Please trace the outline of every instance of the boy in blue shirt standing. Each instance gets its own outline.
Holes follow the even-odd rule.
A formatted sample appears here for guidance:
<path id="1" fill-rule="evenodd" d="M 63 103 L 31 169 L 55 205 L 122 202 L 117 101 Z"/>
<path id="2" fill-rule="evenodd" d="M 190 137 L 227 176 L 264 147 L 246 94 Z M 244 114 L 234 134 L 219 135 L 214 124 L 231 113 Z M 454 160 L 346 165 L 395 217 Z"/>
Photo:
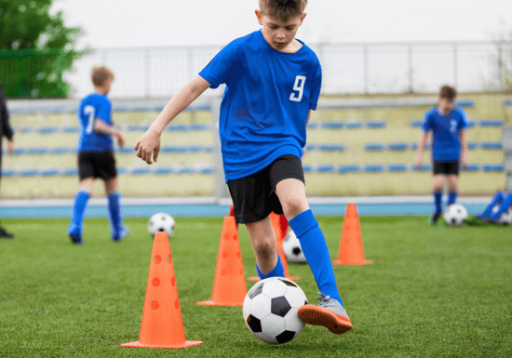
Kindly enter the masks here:
<path id="1" fill-rule="evenodd" d="M 432 190 L 434 198 L 434 212 L 430 221 L 430 226 L 435 226 L 442 212 L 442 198 L 445 181 L 447 182 L 448 192 L 448 196 L 447 205 L 451 205 L 456 203 L 458 192 L 458 179 L 460 166 L 465 167 L 468 165 L 467 131 L 468 123 L 465 113 L 462 109 L 455 107 L 455 99 L 457 95 L 455 88 L 446 85 L 441 88 L 439 96 L 439 106 L 434 108 L 427 112 L 421 124 L 422 132 L 419 142 L 416 160 L 415 162 L 418 168 L 422 167 L 423 153 L 429 133 L 432 132 L 432 160 L 434 177 Z"/>
<path id="2" fill-rule="evenodd" d="M 246 225 L 256 257 L 258 274 L 261 279 L 284 275 L 283 267 L 277 254 L 276 239 L 269 216 L 272 211 L 278 214 L 284 214 L 299 239 L 320 291 L 320 305 L 305 305 L 299 309 L 298 316 L 307 323 L 324 326 L 337 335 L 346 332 L 353 327 L 339 295 L 325 239 L 306 199 L 303 169 L 301 159 L 306 141 L 306 127 L 312 110 L 316 110 L 322 79 L 321 66 L 315 53 L 301 41 L 294 39 L 306 16 L 304 11 L 308 0 L 260 0 L 256 16 L 262 29 L 235 40 L 218 53 L 212 61 L 190 82 L 173 97 L 145 134 L 140 138 L 135 147 L 138 157 L 150 164 L 157 159 L 160 148 L 160 138 L 165 126 L 208 88 L 216 88 L 221 84 L 227 84 L 222 102 L 219 127 L 225 176 L 233 200 L 236 222 Z"/>
<path id="3" fill-rule="evenodd" d="M 115 241 L 119 241 L 129 233 L 123 222 L 122 213 L 121 194 L 117 191 L 118 187 L 117 174 L 114 155 L 114 145 L 112 137 L 116 137 L 119 147 L 124 146 L 125 140 L 121 132 L 113 128 L 111 116 L 112 106 L 110 101 L 107 97 L 114 79 L 113 73 L 107 67 L 101 66 L 92 68 L 92 80 L 95 92 L 82 99 L 77 114 L 81 129 L 77 145 L 79 169 L 79 190 L 75 197 L 72 214 L 71 223 L 68 228 L 68 233 L 73 243 L 82 244 L 83 222 L 88 201 L 92 193 L 94 180 L 98 177 L 104 181 L 108 202 L 108 213 L 111 237 Z"/>

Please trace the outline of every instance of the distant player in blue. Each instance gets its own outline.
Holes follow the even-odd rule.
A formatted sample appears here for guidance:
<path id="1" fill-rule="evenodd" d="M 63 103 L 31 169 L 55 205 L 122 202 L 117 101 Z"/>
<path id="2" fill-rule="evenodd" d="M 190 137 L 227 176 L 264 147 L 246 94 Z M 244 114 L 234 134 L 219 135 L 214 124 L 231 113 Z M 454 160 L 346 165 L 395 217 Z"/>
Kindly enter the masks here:
<path id="1" fill-rule="evenodd" d="M 417 156 L 415 161 L 418 168 L 421 168 L 425 145 L 430 132 L 432 133 L 432 160 L 434 177 L 432 190 L 434 198 L 434 212 L 430 221 L 431 226 L 435 226 L 442 212 L 442 198 L 445 181 L 447 181 L 448 191 L 448 196 L 447 205 L 455 204 L 457 200 L 458 190 L 458 179 L 460 166 L 465 167 L 468 165 L 467 131 L 468 123 L 465 113 L 462 109 L 455 107 L 455 101 L 457 94 L 456 90 L 452 87 L 448 86 L 443 86 L 440 91 L 439 100 L 439 106 L 434 108 L 427 112 L 421 124 L 422 133 L 419 142 Z"/>
<path id="2" fill-rule="evenodd" d="M 99 178 L 104 181 L 108 202 L 108 213 L 111 237 L 115 241 L 119 241 L 129 233 L 123 223 L 122 212 L 121 195 L 118 191 L 118 184 L 114 153 L 113 137 L 116 137 L 119 147 L 124 146 L 125 140 L 121 132 L 113 128 L 111 116 L 112 106 L 107 96 L 115 76 L 108 68 L 102 66 L 92 68 L 92 80 L 95 92 L 82 99 L 78 109 L 78 118 L 81 128 L 77 146 L 78 155 L 79 175 L 80 180 L 78 193 L 76 194 L 72 213 L 71 222 L 68 228 L 68 233 L 73 243 L 82 244 L 83 222 L 88 201 L 92 194 L 94 179 Z"/>
<path id="3" fill-rule="evenodd" d="M 219 127 L 225 176 L 233 201 L 236 222 L 246 225 L 256 257 L 258 274 L 261 279 L 284 276 L 283 266 L 277 254 L 276 239 L 269 215 L 272 211 L 286 216 L 291 227 L 299 239 L 320 291 L 320 305 L 304 305 L 298 310 L 299 317 L 306 323 L 325 326 L 333 333 L 341 334 L 351 329 L 352 325 L 340 298 L 325 238 L 306 200 L 303 168 L 301 158 L 306 141 L 306 128 L 311 112 L 316 109 L 321 87 L 322 75 L 320 63 L 315 53 L 295 36 L 306 16 L 304 12 L 307 0 L 259 0 L 260 10 L 256 10 L 256 16 L 262 29 L 235 40 L 221 50 L 201 72 L 172 98 L 158 117 L 136 144 L 137 156 L 150 164 L 157 159 L 160 148 L 160 138 L 165 126 L 207 89 L 227 84 L 221 106 Z"/>
<path id="4" fill-rule="evenodd" d="M 507 220 L 499 220 L 503 215 L 509 213 L 512 209 L 512 193 L 502 192 L 498 192 L 493 198 L 482 214 L 469 219 L 466 222 L 470 225 L 474 225 L 476 226 L 490 224 L 511 224 L 505 221 Z"/>

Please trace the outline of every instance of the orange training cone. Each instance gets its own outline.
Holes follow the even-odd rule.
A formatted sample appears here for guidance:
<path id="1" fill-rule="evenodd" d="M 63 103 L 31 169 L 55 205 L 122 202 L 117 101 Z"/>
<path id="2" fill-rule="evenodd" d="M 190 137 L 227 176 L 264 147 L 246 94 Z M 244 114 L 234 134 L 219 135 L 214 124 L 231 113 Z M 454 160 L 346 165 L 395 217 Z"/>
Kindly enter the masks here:
<path id="1" fill-rule="evenodd" d="M 216 271 L 213 288 L 212 299 L 209 301 L 198 302 L 198 304 L 203 305 L 234 306 L 242 306 L 247 292 L 239 240 L 238 237 L 237 227 L 234 216 L 226 216 L 224 220 L 221 237 L 217 261 Z"/>
<path id="2" fill-rule="evenodd" d="M 163 232 L 157 232 L 154 240 L 144 305 L 142 319 L 139 341 L 120 345 L 123 347 L 142 348 L 171 348 L 175 349 L 188 347 L 204 343 L 200 341 L 186 341 L 184 331 L 171 253 L 167 233 Z"/>
<path id="3" fill-rule="evenodd" d="M 358 265 L 371 264 L 372 260 L 365 260 L 362 238 L 359 219 L 355 203 L 349 203 L 347 206 L 345 217 L 344 219 L 338 259 L 333 261 L 333 264 L 338 265 Z"/>
<path id="4" fill-rule="evenodd" d="M 286 278 L 292 280 L 297 280 L 301 278 L 298 276 L 289 276 L 287 261 L 283 246 L 283 239 L 280 220 L 280 216 L 272 212 L 270 215 L 276 238 L 277 248 L 277 252 L 281 259 L 282 264 L 284 269 L 284 273 Z M 256 277 L 249 277 L 248 280 L 253 281 L 258 281 L 260 277 L 254 276 Z"/>

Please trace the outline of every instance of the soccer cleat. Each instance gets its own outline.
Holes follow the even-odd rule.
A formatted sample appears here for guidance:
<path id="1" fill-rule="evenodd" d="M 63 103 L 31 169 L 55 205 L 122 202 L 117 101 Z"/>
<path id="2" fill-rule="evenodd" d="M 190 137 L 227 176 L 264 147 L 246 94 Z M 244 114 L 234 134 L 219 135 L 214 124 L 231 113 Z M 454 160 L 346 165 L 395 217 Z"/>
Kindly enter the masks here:
<path id="1" fill-rule="evenodd" d="M 436 226 L 439 219 L 441 215 L 441 213 L 434 213 L 431 217 L 430 222 L 430 226 Z"/>
<path id="2" fill-rule="evenodd" d="M 122 233 L 119 237 L 113 237 L 111 238 L 115 241 L 120 241 L 124 238 L 129 235 L 129 229 L 126 225 L 125 227 L 124 225 Z"/>
<path id="3" fill-rule="evenodd" d="M 68 226 L 68 234 L 73 244 L 83 244 L 82 236 L 81 235 L 81 231 L 79 227 L 73 224 L 70 224 L 69 228 Z"/>
<path id="4" fill-rule="evenodd" d="M 10 239 L 14 238 L 14 235 L 10 233 L 9 233 L 3 229 L 1 226 L 0 229 L 0 238 Z"/>
<path id="5" fill-rule="evenodd" d="M 467 219 L 466 220 L 465 222 L 470 226 L 487 226 L 496 225 L 496 223 L 489 218 L 482 218 L 482 217 L 478 215 Z"/>
<path id="6" fill-rule="evenodd" d="M 323 326 L 333 333 L 338 334 L 346 333 L 353 328 L 352 324 L 344 308 L 340 302 L 319 292 L 320 296 L 316 299 L 321 301 L 318 305 L 307 304 L 299 308 L 298 313 L 299 318 L 307 324 Z"/>

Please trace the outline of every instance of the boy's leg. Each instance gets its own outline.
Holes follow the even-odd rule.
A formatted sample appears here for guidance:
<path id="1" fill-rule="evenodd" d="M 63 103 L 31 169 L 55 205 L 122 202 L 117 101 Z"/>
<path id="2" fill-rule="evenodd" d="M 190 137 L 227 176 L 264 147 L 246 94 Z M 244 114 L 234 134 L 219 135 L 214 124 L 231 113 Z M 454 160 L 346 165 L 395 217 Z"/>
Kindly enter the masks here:
<path id="1" fill-rule="evenodd" d="M 309 324 L 322 325 L 326 327 L 334 333 L 344 333 L 351 329 L 352 325 L 343 307 L 343 303 L 339 295 L 330 256 L 324 236 L 306 200 L 304 183 L 297 179 L 284 179 L 277 184 L 275 190 L 290 226 L 297 236 L 301 244 L 304 254 L 313 273 L 318 287 L 321 292 L 321 302 L 319 306 L 307 305 L 299 309 L 299 317 Z"/>
<path id="2" fill-rule="evenodd" d="M 432 226 L 436 225 L 439 218 L 442 212 L 442 199 L 444 183 L 445 176 L 441 174 L 435 174 L 433 180 L 432 191 L 434 199 L 434 211 L 430 223 Z"/>
<path id="3" fill-rule="evenodd" d="M 284 277 L 284 268 L 277 252 L 275 233 L 269 216 L 263 220 L 251 223 L 247 223 L 246 225 L 255 255 L 257 264 L 256 267 L 259 278 L 264 279 L 271 277 Z"/>
<path id="4" fill-rule="evenodd" d="M 505 196 L 503 192 L 498 192 L 494 197 L 491 202 L 486 208 L 482 214 L 481 214 L 480 218 L 485 219 L 489 217 L 490 217 L 493 212 L 494 207 L 501 204 L 504 200 Z"/>
<path id="5" fill-rule="evenodd" d="M 117 191 L 118 187 L 118 181 L 116 177 L 109 179 L 105 180 L 105 189 L 107 194 L 108 202 L 108 217 L 109 219 L 111 236 L 113 240 L 118 241 L 127 235 L 123 222 L 122 211 L 122 198 L 121 194 Z"/>
<path id="6" fill-rule="evenodd" d="M 490 217 L 493 222 L 497 222 L 501 215 L 507 211 L 511 206 L 512 208 L 512 193 L 509 193 L 503 200 L 498 210 L 490 216 Z"/>
<path id="7" fill-rule="evenodd" d="M 73 243 L 82 243 L 83 222 L 88 203 L 93 189 L 94 178 L 90 178 L 82 179 L 79 184 L 79 188 L 77 194 L 76 194 L 72 211 L 71 222 L 68 228 L 68 233 Z"/>
<path id="8" fill-rule="evenodd" d="M 457 202 L 458 190 L 458 176 L 456 175 L 449 175 L 447 179 L 448 185 L 448 193 L 449 191 L 447 205 L 452 205 L 456 203 Z"/>

